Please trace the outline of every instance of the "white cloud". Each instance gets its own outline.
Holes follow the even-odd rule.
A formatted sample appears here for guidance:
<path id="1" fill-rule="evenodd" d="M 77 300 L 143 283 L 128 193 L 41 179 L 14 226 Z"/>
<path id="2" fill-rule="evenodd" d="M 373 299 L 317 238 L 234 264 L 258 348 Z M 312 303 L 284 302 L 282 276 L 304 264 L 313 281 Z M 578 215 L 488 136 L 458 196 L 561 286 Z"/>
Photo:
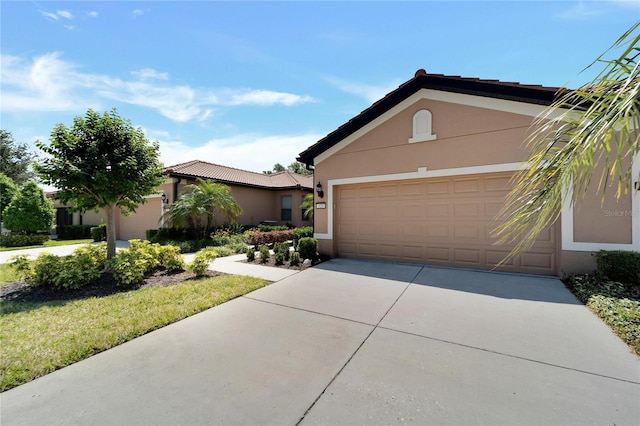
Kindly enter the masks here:
<path id="1" fill-rule="evenodd" d="M 318 141 L 324 135 L 316 134 L 286 135 L 272 135 L 240 134 L 229 138 L 213 139 L 200 146 L 191 146 L 179 141 L 160 141 L 161 160 L 165 166 L 173 165 L 197 159 L 204 161 L 257 172 L 261 172 L 265 170 L 271 170 L 275 163 L 280 163 L 286 166 L 295 160 L 299 153 Z"/>
<path id="2" fill-rule="evenodd" d="M 140 9 L 136 9 L 132 11 L 132 15 L 135 17 L 142 16 L 144 14 L 144 10 Z"/>
<path id="3" fill-rule="evenodd" d="M 58 16 L 71 20 L 73 19 L 73 15 L 70 11 L 64 10 L 60 10 L 56 12 Z"/>
<path id="4" fill-rule="evenodd" d="M 1 55 L 1 69 L 3 101 L 0 107 L 4 112 L 27 111 L 75 111 L 78 105 L 93 107 L 107 99 L 154 109 L 164 116 L 178 122 L 184 122 L 196 119 L 203 120 L 211 115 L 214 107 L 253 106 L 270 106 L 274 105 L 291 106 L 314 101 L 311 97 L 276 91 L 249 89 L 228 89 L 194 88 L 187 85 L 172 85 L 169 80 L 169 75 L 150 68 L 145 68 L 132 72 L 133 79 L 114 78 L 107 75 L 78 72 L 75 64 L 63 60 L 61 52 L 53 52 L 29 60 L 21 57 Z"/>
<path id="5" fill-rule="evenodd" d="M 55 12 L 50 12 L 42 10 L 38 10 L 38 12 L 47 18 L 54 21 L 58 21 L 61 17 L 68 20 L 72 20 L 73 19 L 73 15 L 70 11 L 64 10 L 59 10 Z"/>
<path id="6" fill-rule="evenodd" d="M 136 71 L 132 71 L 131 74 L 141 79 L 154 79 L 167 80 L 169 76 L 168 73 L 162 73 L 150 68 L 146 68 Z"/>
<path id="7" fill-rule="evenodd" d="M 259 105 L 263 106 L 267 105 L 280 104 L 288 106 L 304 103 L 313 102 L 312 98 L 308 96 L 303 96 L 287 93 L 264 90 L 252 90 L 248 89 L 237 93 L 231 93 L 228 100 L 223 102 L 232 105 Z"/>
<path id="8" fill-rule="evenodd" d="M 94 18 L 98 17 L 99 15 L 100 14 L 96 11 L 90 11 L 88 14 L 89 17 Z"/>
<path id="9" fill-rule="evenodd" d="M 41 10 L 38 10 L 38 12 L 47 18 L 51 20 L 57 21 L 59 18 L 57 14 L 55 13 L 45 11 Z"/>
<path id="10" fill-rule="evenodd" d="M 60 53 L 55 52 L 36 57 L 31 61 L 27 61 L 22 58 L 6 55 L 0 55 L 2 93 L 3 97 L 1 106 L 2 111 L 27 111 L 31 110 L 44 111 L 63 111 L 74 110 L 76 105 L 82 101 L 82 97 L 74 91 L 80 83 L 75 77 L 75 72 L 70 64 L 60 60 Z"/>
<path id="11" fill-rule="evenodd" d="M 325 81 L 344 92 L 353 94 L 363 98 L 369 102 L 372 103 L 380 99 L 393 90 L 396 89 L 401 82 L 398 80 L 382 85 L 374 85 L 345 80 L 340 78 L 328 76 L 329 77 L 324 77 Z"/>

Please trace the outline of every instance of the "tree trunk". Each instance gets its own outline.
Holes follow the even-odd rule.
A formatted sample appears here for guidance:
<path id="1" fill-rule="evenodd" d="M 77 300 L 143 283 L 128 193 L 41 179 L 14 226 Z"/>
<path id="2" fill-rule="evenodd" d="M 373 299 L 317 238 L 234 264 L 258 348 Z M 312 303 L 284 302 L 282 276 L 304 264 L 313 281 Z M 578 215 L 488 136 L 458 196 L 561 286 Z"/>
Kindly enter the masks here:
<path id="1" fill-rule="evenodd" d="M 116 250 L 116 236 L 115 213 L 115 205 L 111 204 L 105 207 L 105 210 L 107 218 L 107 224 L 106 228 L 107 238 L 107 260 L 111 260 L 115 256 Z"/>

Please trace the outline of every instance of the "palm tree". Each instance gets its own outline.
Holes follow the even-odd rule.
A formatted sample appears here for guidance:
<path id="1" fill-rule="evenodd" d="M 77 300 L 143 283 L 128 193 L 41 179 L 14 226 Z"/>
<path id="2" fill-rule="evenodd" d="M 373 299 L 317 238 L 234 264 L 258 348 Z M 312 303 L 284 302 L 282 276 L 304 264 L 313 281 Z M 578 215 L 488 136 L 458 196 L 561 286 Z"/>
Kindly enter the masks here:
<path id="1" fill-rule="evenodd" d="M 314 208 L 314 194 L 310 193 L 304 196 L 303 202 L 300 207 L 304 209 L 303 216 L 305 218 L 310 219 L 308 220 L 313 220 Z"/>
<path id="2" fill-rule="evenodd" d="M 235 222 L 243 210 L 231 194 L 230 188 L 226 185 L 207 180 L 198 179 L 197 184 L 187 185 L 184 191 L 166 214 L 167 221 L 173 226 L 179 228 L 187 227 L 195 229 L 203 237 L 207 235 L 216 224 L 216 214 L 224 214 L 230 222 Z"/>
<path id="3" fill-rule="evenodd" d="M 582 200 L 593 178 L 597 179 L 599 192 L 603 194 L 611 182 L 615 184 L 618 199 L 630 190 L 631 172 L 634 159 L 640 150 L 640 36 L 638 22 L 626 32 L 602 55 L 586 68 L 603 65 L 602 71 L 589 83 L 575 90 L 563 90 L 555 102 L 536 118 L 527 139 L 527 145 L 531 150 L 524 169 L 518 172 L 514 178 L 515 186 L 507 197 L 506 204 L 498 216 L 500 224 L 496 229 L 500 242 L 516 242 L 515 247 L 506 260 L 530 248 L 538 234 L 557 220 L 565 203 L 577 204 Z M 602 59 L 611 49 L 623 49 L 618 58 L 610 60 Z M 603 173 L 594 177 L 596 167 L 604 163 Z"/>

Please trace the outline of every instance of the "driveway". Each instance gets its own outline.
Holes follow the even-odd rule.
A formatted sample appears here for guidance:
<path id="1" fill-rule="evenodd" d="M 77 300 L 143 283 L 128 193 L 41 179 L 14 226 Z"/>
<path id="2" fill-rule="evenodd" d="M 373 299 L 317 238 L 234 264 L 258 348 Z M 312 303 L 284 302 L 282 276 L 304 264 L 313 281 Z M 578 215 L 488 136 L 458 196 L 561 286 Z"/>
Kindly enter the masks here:
<path id="1" fill-rule="evenodd" d="M 640 420 L 640 360 L 596 317 L 578 302 L 557 279 L 399 264 L 336 259 L 280 280 L 269 286 L 149 334 L 0 395 L 2 424 L 189 424 L 290 425 L 299 424 L 595 424 L 638 424 Z"/>

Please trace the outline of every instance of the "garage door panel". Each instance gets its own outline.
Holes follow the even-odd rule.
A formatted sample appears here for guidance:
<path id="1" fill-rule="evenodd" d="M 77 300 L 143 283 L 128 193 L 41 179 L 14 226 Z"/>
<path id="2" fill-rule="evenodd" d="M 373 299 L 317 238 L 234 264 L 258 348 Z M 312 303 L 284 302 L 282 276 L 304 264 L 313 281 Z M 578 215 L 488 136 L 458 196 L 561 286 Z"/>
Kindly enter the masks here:
<path id="1" fill-rule="evenodd" d="M 460 179 L 454 181 L 453 189 L 455 193 L 464 193 L 466 194 L 479 192 L 480 188 L 480 183 L 478 179 Z"/>
<path id="2" fill-rule="evenodd" d="M 495 216 L 501 209 L 511 183 L 511 173 L 498 173 L 486 175 L 402 181 L 388 183 L 336 186 L 336 207 L 335 229 L 339 256 L 416 262 L 490 269 L 501 263 L 513 245 L 498 245 L 494 233 L 496 225 Z M 518 258 L 509 260 L 500 268 L 509 271 L 539 273 L 555 275 L 557 258 L 556 228 L 552 227 L 541 234 L 530 251 Z"/>
<path id="3" fill-rule="evenodd" d="M 475 241 L 481 243 L 484 239 L 484 227 L 481 225 L 462 225 L 454 227 L 454 231 L 453 234 L 455 239 L 460 240 L 467 240 Z"/>
<path id="4" fill-rule="evenodd" d="M 480 249 L 462 248 L 457 248 L 453 250 L 454 262 L 467 265 L 468 266 L 478 267 L 482 265 L 481 258 L 482 260 L 482 252 Z"/>
<path id="5" fill-rule="evenodd" d="M 400 195 L 403 197 L 417 197 L 422 198 L 424 194 L 424 190 L 425 186 L 421 183 L 415 183 L 411 184 L 406 184 L 401 186 L 400 191 Z"/>
<path id="6" fill-rule="evenodd" d="M 428 182 L 425 184 L 426 188 L 426 193 L 429 195 L 435 195 L 439 194 L 446 195 L 450 193 L 449 186 L 449 181 L 435 181 L 431 182 Z"/>
<path id="7" fill-rule="evenodd" d="M 487 265 L 493 268 L 500 264 L 506 257 L 510 252 L 507 250 L 486 250 L 486 261 Z M 514 259 L 512 258 L 503 263 L 508 267 L 515 267 Z"/>

